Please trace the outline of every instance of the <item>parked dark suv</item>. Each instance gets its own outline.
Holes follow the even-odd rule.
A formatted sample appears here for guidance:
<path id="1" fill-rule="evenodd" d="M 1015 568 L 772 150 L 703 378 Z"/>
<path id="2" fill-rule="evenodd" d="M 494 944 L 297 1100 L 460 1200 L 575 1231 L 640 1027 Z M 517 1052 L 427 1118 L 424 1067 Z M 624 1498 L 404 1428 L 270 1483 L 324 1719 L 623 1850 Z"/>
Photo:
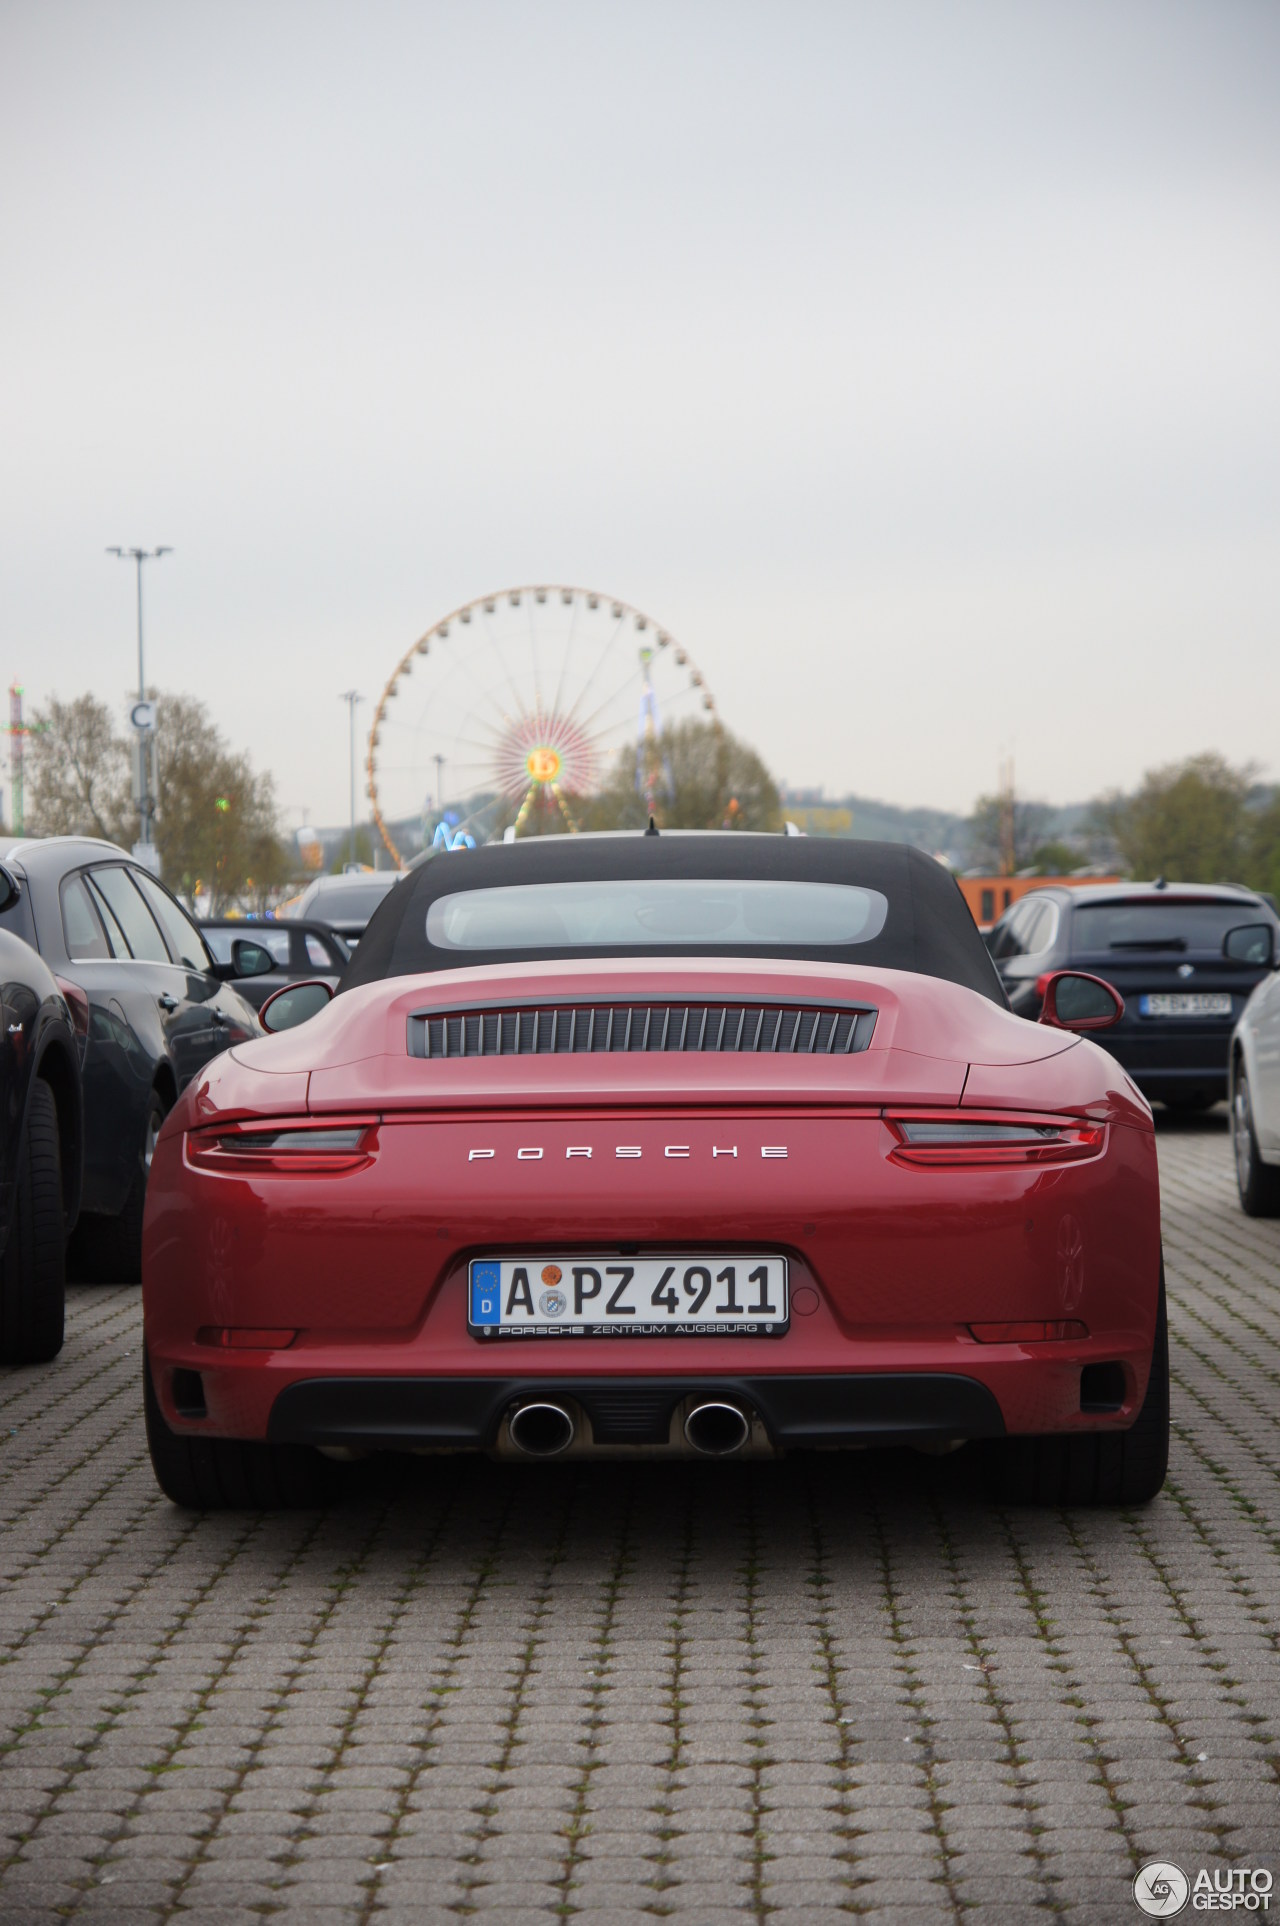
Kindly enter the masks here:
<path id="1" fill-rule="evenodd" d="M 235 961 L 218 965 L 192 920 L 162 884 L 113 844 L 86 838 L 57 837 L 12 842 L 5 851 L 4 866 L 16 889 L 0 907 L 0 926 L 36 947 L 53 973 L 73 1019 L 82 1072 L 84 1111 L 83 1192 L 73 1257 L 81 1273 L 104 1281 L 135 1281 L 139 1278 L 143 1208 L 151 1157 L 163 1118 L 187 1082 L 211 1057 L 236 1042 L 263 1034 L 256 1015 L 228 980 L 267 972 L 273 959 L 249 938 L 235 944 Z"/>
<path id="2" fill-rule="evenodd" d="M 998 920 L 986 937 L 1015 1013 L 1038 1021 L 1043 1003 L 1043 980 L 1055 970 L 1072 969 L 1099 975 L 1114 985 L 1126 1002 L 1124 1019 L 1106 1034 L 1105 1045 L 1148 1097 L 1182 1109 L 1203 1109 L 1227 1095 L 1229 1045 L 1233 1028 L 1253 990 L 1280 958 L 1280 920 L 1268 901 L 1240 887 L 1154 883 L 1048 888 L 1027 894 Z"/>
<path id="3" fill-rule="evenodd" d="M 50 971 L 29 945 L 0 926 L 0 1364 L 44 1362 L 56 1355 L 63 1341 L 66 1242 L 78 1214 L 82 1163 L 82 1106 L 80 1071 L 70 1011 Z M 0 914 L 18 898 L 17 881 L 0 865 Z"/>

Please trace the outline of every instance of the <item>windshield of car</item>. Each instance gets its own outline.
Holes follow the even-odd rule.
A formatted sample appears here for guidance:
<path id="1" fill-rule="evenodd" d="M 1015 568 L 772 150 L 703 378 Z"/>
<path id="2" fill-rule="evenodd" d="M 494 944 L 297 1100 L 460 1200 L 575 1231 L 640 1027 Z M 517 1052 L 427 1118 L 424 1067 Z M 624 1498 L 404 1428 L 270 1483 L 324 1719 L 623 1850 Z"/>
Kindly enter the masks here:
<path id="1" fill-rule="evenodd" d="M 367 922 L 392 887 L 400 880 L 396 872 L 387 872 L 384 880 L 369 879 L 358 883 L 346 883 L 336 880 L 332 885 L 320 885 L 305 907 L 307 917 L 315 921 Z"/>
<path id="2" fill-rule="evenodd" d="M 1264 913 L 1258 904 L 1171 896 L 1082 906 L 1075 909 L 1072 934 L 1072 951 L 1161 950 L 1175 952 L 1190 950 L 1220 953 L 1228 930 L 1260 920 Z"/>
<path id="3" fill-rule="evenodd" d="M 511 885 L 446 894 L 431 902 L 426 919 L 427 940 L 439 949 L 478 951 L 602 947 L 643 948 L 687 944 L 843 946 L 871 940 L 883 929 L 888 909 L 887 897 L 873 889 L 805 881 L 679 879 L 670 877 Z"/>

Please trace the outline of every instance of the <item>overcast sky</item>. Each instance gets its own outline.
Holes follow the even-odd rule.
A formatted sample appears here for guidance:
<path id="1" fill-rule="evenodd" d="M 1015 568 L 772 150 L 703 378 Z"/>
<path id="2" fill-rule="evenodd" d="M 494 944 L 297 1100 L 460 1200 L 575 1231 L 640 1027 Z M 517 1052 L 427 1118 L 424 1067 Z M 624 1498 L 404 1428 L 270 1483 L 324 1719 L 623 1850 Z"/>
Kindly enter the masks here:
<path id="1" fill-rule="evenodd" d="M 281 804 L 331 823 L 347 814 L 346 687 L 374 695 L 408 643 L 457 603 L 519 581 L 582 583 L 636 603 L 690 645 L 728 721 L 789 781 L 966 810 L 1012 749 L 1024 794 L 1071 801 L 1207 747 L 1280 777 L 1280 9 L 1273 0 L 773 0 L 495 4 L 1 0 L 0 27 L 0 672 L 24 680 L 30 701 L 94 689 L 121 714 L 135 668 L 132 573 L 102 553 L 107 543 L 173 544 L 149 580 L 149 680 L 203 697 L 230 740 L 274 772 Z"/>

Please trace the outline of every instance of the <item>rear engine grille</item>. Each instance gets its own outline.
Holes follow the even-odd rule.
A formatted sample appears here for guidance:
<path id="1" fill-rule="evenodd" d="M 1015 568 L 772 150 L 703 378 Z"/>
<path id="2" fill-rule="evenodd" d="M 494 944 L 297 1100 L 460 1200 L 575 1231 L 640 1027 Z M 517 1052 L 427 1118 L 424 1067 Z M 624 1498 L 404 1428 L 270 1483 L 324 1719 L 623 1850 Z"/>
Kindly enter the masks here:
<path id="1" fill-rule="evenodd" d="M 876 1018 L 875 1009 L 802 1003 L 755 1003 L 724 1001 L 712 1003 L 543 1004 L 415 1013 L 408 1020 L 408 1054 L 427 1059 L 556 1054 L 722 1053 L 838 1055 L 857 1053 L 869 1047 Z"/>

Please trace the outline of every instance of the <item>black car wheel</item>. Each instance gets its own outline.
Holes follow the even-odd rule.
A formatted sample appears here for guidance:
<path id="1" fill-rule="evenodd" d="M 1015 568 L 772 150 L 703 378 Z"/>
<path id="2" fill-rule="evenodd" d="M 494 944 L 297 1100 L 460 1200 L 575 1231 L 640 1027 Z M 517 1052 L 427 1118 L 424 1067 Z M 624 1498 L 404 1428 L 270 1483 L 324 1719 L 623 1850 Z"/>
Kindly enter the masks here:
<path id="1" fill-rule="evenodd" d="M 1169 1439 L 1169 1367 L 1165 1287 L 1162 1273 L 1151 1367 L 1145 1400 L 1129 1430 L 1009 1438 L 990 1441 L 985 1455 L 989 1491 L 1000 1503 L 1049 1506 L 1140 1505 L 1154 1498 L 1163 1486 L 1167 1470 Z"/>
<path id="2" fill-rule="evenodd" d="M 1280 1216 L 1280 1167 L 1266 1165 L 1260 1158 L 1252 1113 L 1250 1090 L 1246 1072 L 1242 1064 L 1237 1068 L 1232 1106 L 1232 1129 L 1238 1189 L 1242 1206 L 1247 1214 L 1257 1217 Z"/>
<path id="3" fill-rule="evenodd" d="M 147 1441 L 155 1478 L 165 1494 L 174 1504 L 193 1510 L 311 1508 L 333 1498 L 340 1482 L 338 1467 L 309 1446 L 233 1440 L 175 1433 L 163 1416 L 144 1353 L 144 1407 Z"/>
<path id="4" fill-rule="evenodd" d="M 156 1142 L 169 1106 L 158 1091 L 151 1092 L 134 1176 L 122 1210 L 116 1217 L 82 1216 L 72 1254 L 77 1270 L 87 1281 L 103 1283 L 138 1283 L 141 1275 L 142 1235 L 147 1185 Z"/>
<path id="5" fill-rule="evenodd" d="M 40 1363 L 56 1356 L 63 1344 L 65 1305 L 65 1233 L 57 1107 L 49 1085 L 37 1079 L 31 1088 L 25 1147 L 16 1174 L 9 1235 L 0 1272 L 0 1361 L 10 1364 Z"/>

